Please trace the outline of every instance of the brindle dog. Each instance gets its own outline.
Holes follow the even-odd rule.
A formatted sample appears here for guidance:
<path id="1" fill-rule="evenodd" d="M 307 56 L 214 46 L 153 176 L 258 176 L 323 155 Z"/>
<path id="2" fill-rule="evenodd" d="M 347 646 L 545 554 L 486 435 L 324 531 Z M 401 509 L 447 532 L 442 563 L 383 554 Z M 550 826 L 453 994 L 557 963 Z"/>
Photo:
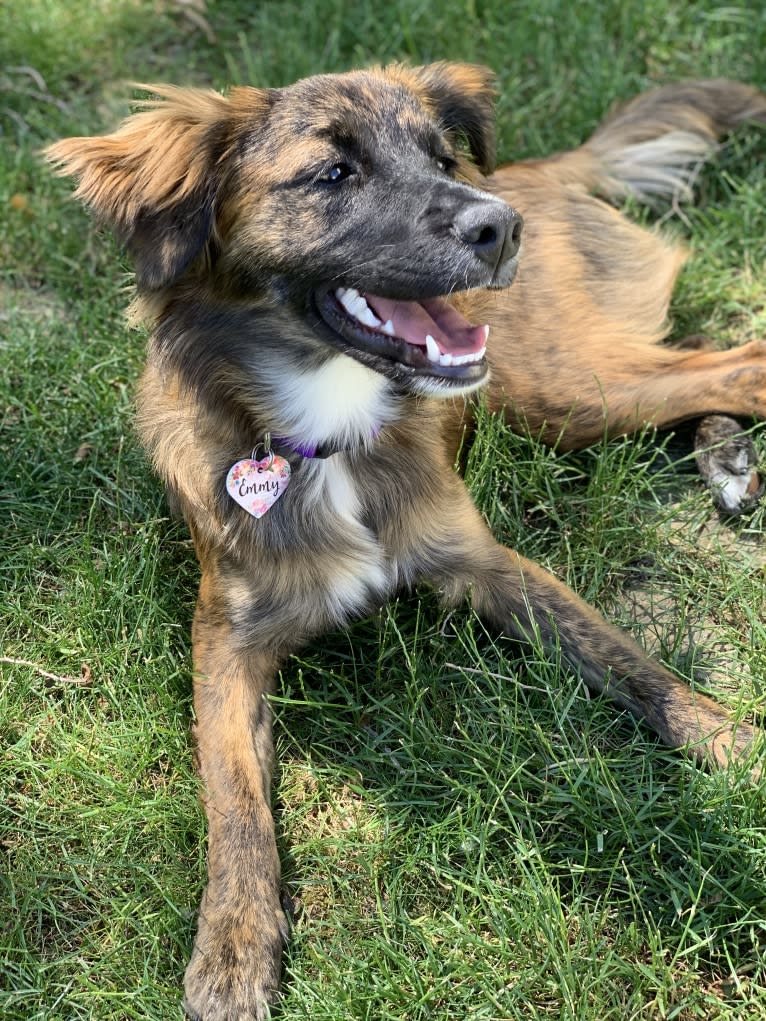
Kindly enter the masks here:
<path id="1" fill-rule="evenodd" d="M 378 604 L 397 589 L 427 579 L 453 604 L 470 593 L 476 611 L 506 634 L 554 642 L 589 685 L 648 723 L 664 740 L 714 764 L 750 757 L 756 732 L 689 688 L 546 571 L 496 543 L 452 467 L 469 406 L 463 396 L 488 383 L 490 403 L 562 447 L 574 448 L 611 434 L 713 413 L 766 416 L 766 342 L 724 352 L 683 351 L 656 343 L 667 334 L 667 302 L 684 253 L 654 233 L 632 225 L 593 192 L 609 199 L 669 197 L 687 192 L 692 172 L 722 132 L 747 119 L 766 120 L 766 98 L 751 87 L 724 81 L 697 82 L 648 92 L 613 115 L 576 151 L 494 170 L 493 98 L 490 72 L 473 66 L 441 64 L 420 68 L 393 67 L 309 78 L 282 90 L 236 88 L 228 95 L 165 86 L 113 135 L 63 140 L 48 150 L 61 171 L 79 178 L 78 196 L 115 229 L 135 260 L 138 297 L 133 312 L 151 326 L 148 360 L 138 395 L 138 423 L 144 443 L 191 530 L 203 574 L 193 628 L 196 732 L 209 826 L 209 877 L 185 984 L 188 1015 L 210 1021 L 265 1017 L 277 987 L 286 925 L 280 902 L 280 870 L 270 809 L 272 742 L 268 696 L 279 666 L 298 646 Z M 289 485 L 260 517 L 239 504 L 229 472 L 237 464 L 245 489 L 283 478 L 291 467 Z"/>

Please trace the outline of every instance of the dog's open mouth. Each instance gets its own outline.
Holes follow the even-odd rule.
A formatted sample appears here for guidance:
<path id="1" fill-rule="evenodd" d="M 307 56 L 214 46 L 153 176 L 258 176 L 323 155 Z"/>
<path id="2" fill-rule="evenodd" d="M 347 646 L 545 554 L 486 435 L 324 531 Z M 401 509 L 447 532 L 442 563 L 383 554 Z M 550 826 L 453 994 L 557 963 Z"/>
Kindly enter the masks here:
<path id="1" fill-rule="evenodd" d="M 457 384 L 479 383 L 487 373 L 486 350 L 489 326 L 472 326 L 445 298 L 436 297 L 419 301 L 395 300 L 357 291 L 353 288 L 340 287 L 317 296 L 317 308 L 325 323 L 351 347 L 365 353 L 406 367 L 412 372 L 438 377 Z"/>

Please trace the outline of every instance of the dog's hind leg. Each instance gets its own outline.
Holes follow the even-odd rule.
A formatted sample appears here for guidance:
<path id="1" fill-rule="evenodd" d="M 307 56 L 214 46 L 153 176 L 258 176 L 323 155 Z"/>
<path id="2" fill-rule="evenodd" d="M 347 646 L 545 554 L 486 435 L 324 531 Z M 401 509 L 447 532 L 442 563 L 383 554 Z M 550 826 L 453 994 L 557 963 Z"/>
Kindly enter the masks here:
<path id="1" fill-rule="evenodd" d="M 195 728 L 200 771 L 205 785 L 204 802 L 208 820 L 208 884 L 202 899 L 194 949 L 185 976 L 185 1011 L 195 1021 L 258 1021 L 268 1016 L 268 1006 L 278 987 L 286 924 L 280 902 L 280 869 L 270 805 L 272 746 L 270 710 L 266 699 L 278 665 L 271 653 L 239 646 L 219 576 L 211 570 L 203 575 L 193 628 Z"/>
<path id="2" fill-rule="evenodd" d="M 489 405 L 498 411 L 502 407 L 512 424 L 528 429 L 563 450 L 581 448 L 604 438 L 632 433 L 644 426 L 668 427 L 690 419 L 716 414 L 766 419 L 766 341 L 755 341 L 724 351 L 690 352 L 656 345 L 616 344 L 610 353 L 603 335 L 590 337 L 590 344 L 568 351 L 567 357 L 551 358 L 551 371 L 538 376 L 534 397 L 530 371 L 500 369 L 494 376 Z"/>
<path id="3" fill-rule="evenodd" d="M 578 443 L 584 440 L 585 421 L 593 420 L 588 441 L 597 439 L 607 431 L 611 435 L 628 433 L 645 424 L 664 427 L 692 418 L 717 414 L 766 418 L 766 341 L 752 341 L 742 346 L 724 351 L 697 353 L 662 351 L 662 366 L 655 366 L 651 356 L 659 349 L 646 349 L 644 366 L 633 366 L 630 379 L 621 378 L 614 387 L 608 375 L 594 377 L 591 392 L 591 407 L 574 405 L 572 414 L 579 424 Z"/>

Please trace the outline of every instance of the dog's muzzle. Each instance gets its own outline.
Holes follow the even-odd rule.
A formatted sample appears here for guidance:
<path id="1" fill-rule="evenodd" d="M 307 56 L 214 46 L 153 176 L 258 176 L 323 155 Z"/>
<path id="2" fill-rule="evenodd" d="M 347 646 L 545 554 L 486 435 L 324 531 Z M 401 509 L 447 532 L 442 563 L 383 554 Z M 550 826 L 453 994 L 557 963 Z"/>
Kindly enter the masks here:
<path id="1" fill-rule="evenodd" d="M 437 238 L 445 250 L 454 254 L 456 268 L 442 278 L 443 296 L 434 295 L 435 270 L 427 261 L 427 245 L 423 250 L 423 274 L 412 282 L 431 296 L 385 296 L 353 286 L 320 287 L 313 295 L 313 309 L 329 329 L 328 337 L 348 354 L 377 371 L 406 384 L 416 377 L 428 377 L 430 391 L 466 392 L 483 384 L 489 375 L 486 354 L 489 325 L 472 325 L 446 296 L 453 293 L 455 282 L 461 289 L 506 287 L 512 282 L 517 264 L 523 226 L 522 216 L 503 201 L 464 184 L 451 183 L 432 192 L 417 221 L 425 238 Z"/>

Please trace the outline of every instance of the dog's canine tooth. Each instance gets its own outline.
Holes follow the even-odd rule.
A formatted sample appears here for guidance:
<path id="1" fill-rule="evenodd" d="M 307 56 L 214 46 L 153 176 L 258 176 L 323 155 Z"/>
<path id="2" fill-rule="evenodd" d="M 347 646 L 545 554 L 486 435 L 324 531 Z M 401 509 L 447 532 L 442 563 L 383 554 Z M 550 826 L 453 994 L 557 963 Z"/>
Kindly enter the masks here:
<path id="1" fill-rule="evenodd" d="M 390 319 L 385 322 L 382 326 L 380 331 L 390 336 L 395 337 L 396 335 L 394 326 L 393 321 Z"/>
<path id="2" fill-rule="evenodd" d="M 427 335 L 425 339 L 426 349 L 428 359 L 433 363 L 440 363 L 440 352 L 437 344 L 435 340 L 431 335 Z"/>

